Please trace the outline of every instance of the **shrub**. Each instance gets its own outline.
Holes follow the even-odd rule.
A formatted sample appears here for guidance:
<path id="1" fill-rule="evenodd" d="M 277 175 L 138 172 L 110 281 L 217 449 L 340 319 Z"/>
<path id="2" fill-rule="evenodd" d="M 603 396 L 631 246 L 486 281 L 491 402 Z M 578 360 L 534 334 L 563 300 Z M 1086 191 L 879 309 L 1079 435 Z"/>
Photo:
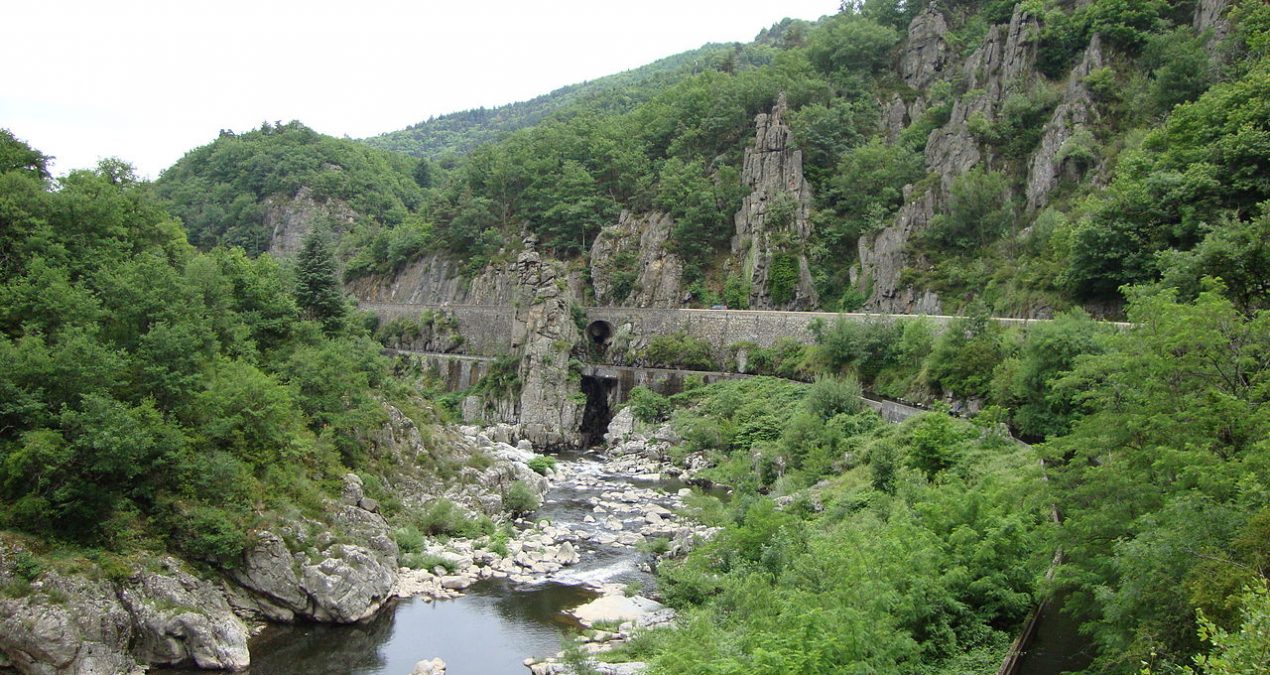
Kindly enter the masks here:
<path id="1" fill-rule="evenodd" d="M 426 554 L 415 552 L 401 556 L 400 561 L 402 566 L 414 569 L 433 570 L 438 567 L 443 567 L 447 572 L 454 573 L 458 568 L 456 562 L 445 557 L 432 554 Z"/>
<path id="2" fill-rule="evenodd" d="M 848 377 L 819 377 L 809 388 L 804 403 L 807 410 L 825 420 L 841 413 L 856 413 L 862 408 L 862 389 L 857 379 Z"/>
<path id="3" fill-rule="evenodd" d="M 799 268 L 798 259 L 794 254 L 786 252 L 778 252 L 773 255 L 769 266 L 768 289 L 772 303 L 778 306 L 787 304 L 795 300 L 799 279 Z"/>
<path id="4" fill-rule="evenodd" d="M 429 504 L 419 516 L 416 521 L 419 531 L 432 536 L 453 534 L 458 532 L 468 518 L 461 508 L 448 499 L 440 498 Z"/>
<path id="5" fill-rule="evenodd" d="M 536 510 L 540 505 L 540 498 L 524 481 L 518 480 L 511 484 L 503 499 L 504 509 L 514 514 L 527 514 Z"/>
<path id="6" fill-rule="evenodd" d="M 643 386 L 637 386 L 630 392 L 628 404 L 631 408 L 635 418 L 642 422 L 651 423 L 665 419 L 672 407 L 670 399 Z"/>
<path id="7" fill-rule="evenodd" d="M 528 463 L 529 468 L 540 475 L 544 475 L 555 468 L 557 463 L 556 458 L 543 455 L 539 455 L 532 458 Z"/>
<path id="8" fill-rule="evenodd" d="M 419 553 L 423 548 L 424 536 L 417 528 L 412 525 L 396 528 L 393 532 L 393 537 L 399 549 L 402 554 Z"/>
<path id="9" fill-rule="evenodd" d="M 644 357 L 648 365 L 654 367 L 680 368 L 702 370 L 716 370 L 718 366 L 712 354 L 711 346 L 706 341 L 689 335 L 685 332 L 681 331 L 676 333 L 655 336 L 649 343 L 644 353 Z"/>

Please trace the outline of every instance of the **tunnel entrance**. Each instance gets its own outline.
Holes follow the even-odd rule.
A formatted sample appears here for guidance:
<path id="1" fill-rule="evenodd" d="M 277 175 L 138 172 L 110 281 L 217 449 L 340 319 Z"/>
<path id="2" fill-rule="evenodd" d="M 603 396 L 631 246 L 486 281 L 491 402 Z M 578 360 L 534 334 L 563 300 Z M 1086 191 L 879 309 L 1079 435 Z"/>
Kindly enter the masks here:
<path id="1" fill-rule="evenodd" d="M 602 355 L 609 343 L 612 337 L 613 331 L 611 324 L 602 320 L 598 320 L 590 323 L 585 330 L 586 335 L 593 350 Z"/>
<path id="2" fill-rule="evenodd" d="M 610 394 L 617 384 L 617 380 L 583 375 L 580 388 L 587 398 L 580 429 L 580 434 L 583 447 L 591 447 L 602 443 L 612 416 L 610 405 Z"/>

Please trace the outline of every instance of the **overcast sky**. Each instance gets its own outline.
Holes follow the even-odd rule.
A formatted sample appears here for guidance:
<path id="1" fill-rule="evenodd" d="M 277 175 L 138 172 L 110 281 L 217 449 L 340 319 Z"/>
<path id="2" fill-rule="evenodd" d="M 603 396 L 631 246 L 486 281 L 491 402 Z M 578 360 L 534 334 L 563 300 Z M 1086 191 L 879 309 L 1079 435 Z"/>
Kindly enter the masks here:
<path id="1" fill-rule="evenodd" d="M 297 119 L 325 134 L 363 137 L 397 129 L 443 113 L 524 100 L 565 85 L 629 69 L 709 42 L 750 41 L 759 30 L 786 16 L 809 19 L 836 12 L 839 0 L 566 0 L 560 1 L 450 0 L 445 2 L 392 0 L 332 1 L 246 1 L 33 0 L 5 3 L 5 37 L 0 42 L 0 126 L 55 158 L 54 174 L 95 165 L 101 157 L 116 156 L 133 163 L 141 175 L 153 178 L 189 150 L 213 140 L 221 128 L 246 131 L 265 121 Z"/>

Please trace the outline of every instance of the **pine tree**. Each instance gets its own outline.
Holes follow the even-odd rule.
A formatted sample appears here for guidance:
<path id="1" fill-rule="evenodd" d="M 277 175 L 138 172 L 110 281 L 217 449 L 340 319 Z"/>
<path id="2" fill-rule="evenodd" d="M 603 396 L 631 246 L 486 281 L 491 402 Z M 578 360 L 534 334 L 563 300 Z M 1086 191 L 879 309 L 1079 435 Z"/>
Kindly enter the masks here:
<path id="1" fill-rule="evenodd" d="M 317 231 L 306 236 L 297 261 L 295 298 L 307 318 L 321 321 L 327 333 L 336 332 L 343 318 L 346 309 L 336 275 L 336 263 L 326 237 Z"/>

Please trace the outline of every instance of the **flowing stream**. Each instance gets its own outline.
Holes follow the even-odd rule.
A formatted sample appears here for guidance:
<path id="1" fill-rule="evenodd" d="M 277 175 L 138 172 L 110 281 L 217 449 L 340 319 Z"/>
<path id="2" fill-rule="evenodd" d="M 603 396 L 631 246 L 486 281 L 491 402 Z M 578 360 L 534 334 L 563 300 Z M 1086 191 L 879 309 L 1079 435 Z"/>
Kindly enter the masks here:
<path id="1" fill-rule="evenodd" d="M 553 484 L 541 509 L 532 516 L 593 533 L 593 538 L 574 542 L 581 560 L 532 585 L 517 585 L 501 579 L 484 580 L 469 588 L 462 597 L 452 600 L 402 599 L 368 623 L 349 626 L 310 624 L 272 626 L 251 642 L 252 675 L 407 675 L 417 661 L 439 657 L 446 661 L 449 675 L 523 675 L 529 672 L 522 662 L 527 657 L 554 656 L 577 624 L 563 612 L 598 596 L 591 586 L 614 583 L 652 587 L 653 576 L 641 568 L 650 556 L 633 548 L 600 544 L 594 541 L 604 534 L 604 517 L 595 517 L 596 523 L 584 522 L 593 511 L 592 499 L 604 492 L 639 487 L 657 491 L 656 503 L 670 507 L 682 485 L 673 481 L 652 481 L 610 472 L 595 454 L 574 454 L 561 457 L 560 465 L 567 478 Z M 625 522 L 635 525 L 639 518 L 617 516 Z"/>

